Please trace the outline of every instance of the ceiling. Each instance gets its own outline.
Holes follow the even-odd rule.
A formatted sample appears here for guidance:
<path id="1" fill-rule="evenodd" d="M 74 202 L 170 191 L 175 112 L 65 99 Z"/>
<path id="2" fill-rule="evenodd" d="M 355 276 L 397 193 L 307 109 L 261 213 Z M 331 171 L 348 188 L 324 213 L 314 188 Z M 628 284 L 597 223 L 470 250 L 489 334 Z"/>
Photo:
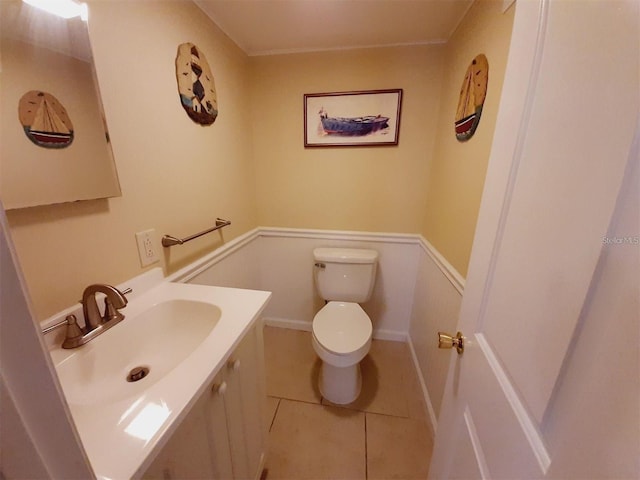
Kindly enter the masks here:
<path id="1" fill-rule="evenodd" d="M 447 41 L 474 0 L 195 0 L 196 4 L 249 56 L 370 47 L 441 43 Z"/>
<path id="2" fill-rule="evenodd" d="M 79 17 L 65 19 L 17 0 L 0 0 L 0 38 L 17 40 L 60 53 L 89 63 L 92 59 L 87 23 Z"/>

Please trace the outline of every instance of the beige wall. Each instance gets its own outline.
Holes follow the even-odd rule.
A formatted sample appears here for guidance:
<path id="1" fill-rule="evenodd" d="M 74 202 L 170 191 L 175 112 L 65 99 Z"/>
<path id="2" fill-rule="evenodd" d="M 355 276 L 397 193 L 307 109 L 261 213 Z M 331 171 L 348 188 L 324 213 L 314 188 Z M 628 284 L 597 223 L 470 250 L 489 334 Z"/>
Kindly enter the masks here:
<path id="1" fill-rule="evenodd" d="M 258 203 L 258 220 L 260 225 L 390 232 L 419 232 L 425 207 L 428 165 L 434 146 L 443 58 L 443 46 L 437 45 L 258 57 L 252 59 L 252 90 L 253 140 L 256 171 L 256 188 Z M 310 93 L 381 89 L 403 88 L 403 98 L 399 146 L 346 148 L 303 148 L 303 94 Z"/>
<path id="2" fill-rule="evenodd" d="M 75 303 L 87 284 L 101 282 L 116 284 L 141 273 L 134 233 L 155 227 L 157 245 L 165 271 L 172 272 L 257 225 L 392 232 L 423 233 L 464 276 L 475 224 L 502 74 L 499 59 L 505 60 L 512 15 L 501 16 L 497 0 L 474 6 L 450 45 L 413 46 L 247 58 L 191 1 L 128 2 L 125 10 L 119 2 L 91 1 L 89 28 L 123 196 L 119 198 L 31 208 L 7 212 L 12 233 L 39 320 Z M 399 146 L 393 147 L 327 148 L 307 149 L 303 147 L 303 93 L 399 88 L 404 90 Z M 183 111 L 178 98 L 174 63 L 178 44 L 192 41 L 205 53 L 215 76 L 220 113 L 213 127 L 202 127 L 192 122 Z M 472 141 L 459 145 L 451 134 L 459 84 L 470 58 L 483 51 L 490 61 L 489 92 L 481 125 Z M 231 219 L 232 226 L 183 246 L 163 250 L 158 243 L 164 233 L 182 237 L 212 225 L 216 216 Z"/>
<path id="3" fill-rule="evenodd" d="M 192 2 L 127 2 L 126 9 L 121 2 L 92 1 L 90 5 L 89 26 L 100 84 L 122 190 L 121 198 L 31 208 L 7 212 L 14 240 L 38 318 L 42 319 L 76 302 L 88 284 L 101 282 L 116 284 L 141 273 L 134 233 L 155 227 L 162 262 L 170 272 L 185 265 L 221 243 L 220 235 L 214 233 L 183 246 L 162 250 L 158 239 L 165 233 L 184 237 L 212 225 L 217 215 L 234 222 L 223 230 L 224 239 L 228 240 L 256 227 L 254 173 L 251 161 L 249 118 L 248 58 L 218 30 Z M 205 53 L 214 74 L 221 113 L 212 127 L 201 127 L 187 117 L 179 102 L 174 65 L 178 44 L 192 41 Z"/>
<path id="4" fill-rule="evenodd" d="M 505 70 L 515 7 L 510 7 L 503 15 L 502 10 L 503 2 L 494 0 L 478 0 L 473 5 L 446 46 L 441 108 L 437 124 L 437 138 L 428 180 L 427 206 L 424 212 L 423 234 L 432 244 L 458 271 L 462 276 L 466 276 L 489 156 Z M 485 53 L 489 63 L 489 75 L 488 90 L 480 123 L 473 137 L 465 143 L 457 142 L 454 131 L 454 119 L 460 88 L 467 68 L 472 59 L 479 53 Z"/>

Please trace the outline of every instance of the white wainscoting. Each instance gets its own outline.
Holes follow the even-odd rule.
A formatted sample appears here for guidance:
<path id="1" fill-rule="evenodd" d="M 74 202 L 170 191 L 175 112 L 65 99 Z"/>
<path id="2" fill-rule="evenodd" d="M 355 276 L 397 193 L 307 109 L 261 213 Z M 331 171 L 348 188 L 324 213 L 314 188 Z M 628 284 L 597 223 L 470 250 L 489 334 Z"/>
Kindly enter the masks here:
<path id="1" fill-rule="evenodd" d="M 418 269 L 408 339 L 410 349 L 419 374 L 422 389 L 434 434 L 437 428 L 437 419 L 439 415 L 449 364 L 453 350 L 441 350 L 437 348 L 437 331 L 455 333 L 458 319 L 464 285 L 464 280 L 458 273 L 425 239 L 421 237 L 421 250 L 418 262 Z"/>
<path id="2" fill-rule="evenodd" d="M 314 316 L 324 303 L 315 291 L 313 276 L 313 249 L 317 247 L 336 247 L 371 248 L 377 250 L 380 254 L 375 287 L 371 300 L 362 305 L 373 321 L 375 338 L 402 341 L 406 341 L 409 330 L 420 247 L 418 235 L 408 235 L 271 228 L 261 227 L 244 235 L 170 277 L 174 281 L 183 281 L 191 283 L 268 290 L 274 294 L 264 313 L 265 322 L 270 325 L 309 330 Z"/>
<path id="3" fill-rule="evenodd" d="M 270 229 L 261 231 L 260 248 L 262 254 L 261 265 L 261 285 L 274 293 L 265 313 L 267 324 L 311 330 L 313 318 L 324 302 L 315 291 L 313 249 L 319 247 L 336 247 L 367 248 L 377 250 L 379 255 L 375 287 L 371 299 L 362 306 L 372 320 L 374 331 L 374 338 L 390 340 L 407 341 L 417 268 L 416 260 L 419 249 L 415 236 L 368 233 L 321 231 L 305 231 L 285 229 Z"/>
<path id="4" fill-rule="evenodd" d="M 261 286 L 260 277 L 260 270 L 259 231 L 255 229 L 226 244 L 188 266 L 170 276 L 167 280 L 179 282 L 228 287 L 262 290 L 270 290 Z"/>
<path id="5" fill-rule="evenodd" d="M 374 338 L 408 342 L 419 377 L 434 433 L 436 428 L 451 352 L 437 349 L 437 331 L 455 332 L 465 279 L 420 235 L 291 229 L 260 227 L 237 238 L 198 261 L 171 276 L 170 280 L 201 284 L 268 290 L 274 294 L 264 313 L 265 324 L 281 327 L 310 330 L 314 314 L 325 304 L 314 290 L 312 250 L 317 247 L 337 247 L 370 248 L 377 250 L 380 255 L 375 288 L 371 300 L 362 305 L 373 321 Z"/>

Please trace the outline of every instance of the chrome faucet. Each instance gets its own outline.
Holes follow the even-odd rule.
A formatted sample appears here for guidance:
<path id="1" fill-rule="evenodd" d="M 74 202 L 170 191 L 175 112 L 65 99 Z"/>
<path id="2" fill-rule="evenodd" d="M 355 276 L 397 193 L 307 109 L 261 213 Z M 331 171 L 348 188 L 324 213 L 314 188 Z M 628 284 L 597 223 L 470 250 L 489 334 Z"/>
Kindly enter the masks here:
<path id="1" fill-rule="evenodd" d="M 90 332 L 102 324 L 110 323 L 114 324 L 125 318 L 118 310 L 126 306 L 127 300 L 122 292 L 113 286 L 101 284 L 94 284 L 89 286 L 83 291 L 82 302 L 86 333 Z M 104 301 L 105 307 L 103 317 L 100 314 L 95 296 L 96 293 L 102 293 L 106 296 Z"/>

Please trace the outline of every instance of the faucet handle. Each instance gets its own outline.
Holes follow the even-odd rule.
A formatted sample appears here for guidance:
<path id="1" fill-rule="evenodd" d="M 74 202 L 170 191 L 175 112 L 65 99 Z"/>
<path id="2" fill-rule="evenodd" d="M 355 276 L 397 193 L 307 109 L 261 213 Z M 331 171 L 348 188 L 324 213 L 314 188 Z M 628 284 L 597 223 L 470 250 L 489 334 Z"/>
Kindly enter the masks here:
<path id="1" fill-rule="evenodd" d="M 105 292 L 106 294 L 104 301 L 105 306 L 103 318 L 104 323 L 115 320 L 119 321 L 125 318 L 118 310 L 125 307 L 128 302 L 124 294 L 131 292 L 131 289 L 127 289 L 123 292 L 114 287 L 107 286 L 110 290 L 109 292 Z"/>
<path id="2" fill-rule="evenodd" d="M 65 339 L 62 345 L 62 348 L 67 349 L 74 348 L 80 345 L 84 333 L 77 323 L 77 319 L 75 315 L 71 314 L 66 317 L 66 322 L 67 326 Z"/>
<path id="3" fill-rule="evenodd" d="M 115 320 L 120 320 L 124 319 L 124 315 L 120 313 L 117 309 L 113 304 L 109 297 L 105 297 L 104 301 L 105 307 L 103 319 L 104 322 Z"/>

